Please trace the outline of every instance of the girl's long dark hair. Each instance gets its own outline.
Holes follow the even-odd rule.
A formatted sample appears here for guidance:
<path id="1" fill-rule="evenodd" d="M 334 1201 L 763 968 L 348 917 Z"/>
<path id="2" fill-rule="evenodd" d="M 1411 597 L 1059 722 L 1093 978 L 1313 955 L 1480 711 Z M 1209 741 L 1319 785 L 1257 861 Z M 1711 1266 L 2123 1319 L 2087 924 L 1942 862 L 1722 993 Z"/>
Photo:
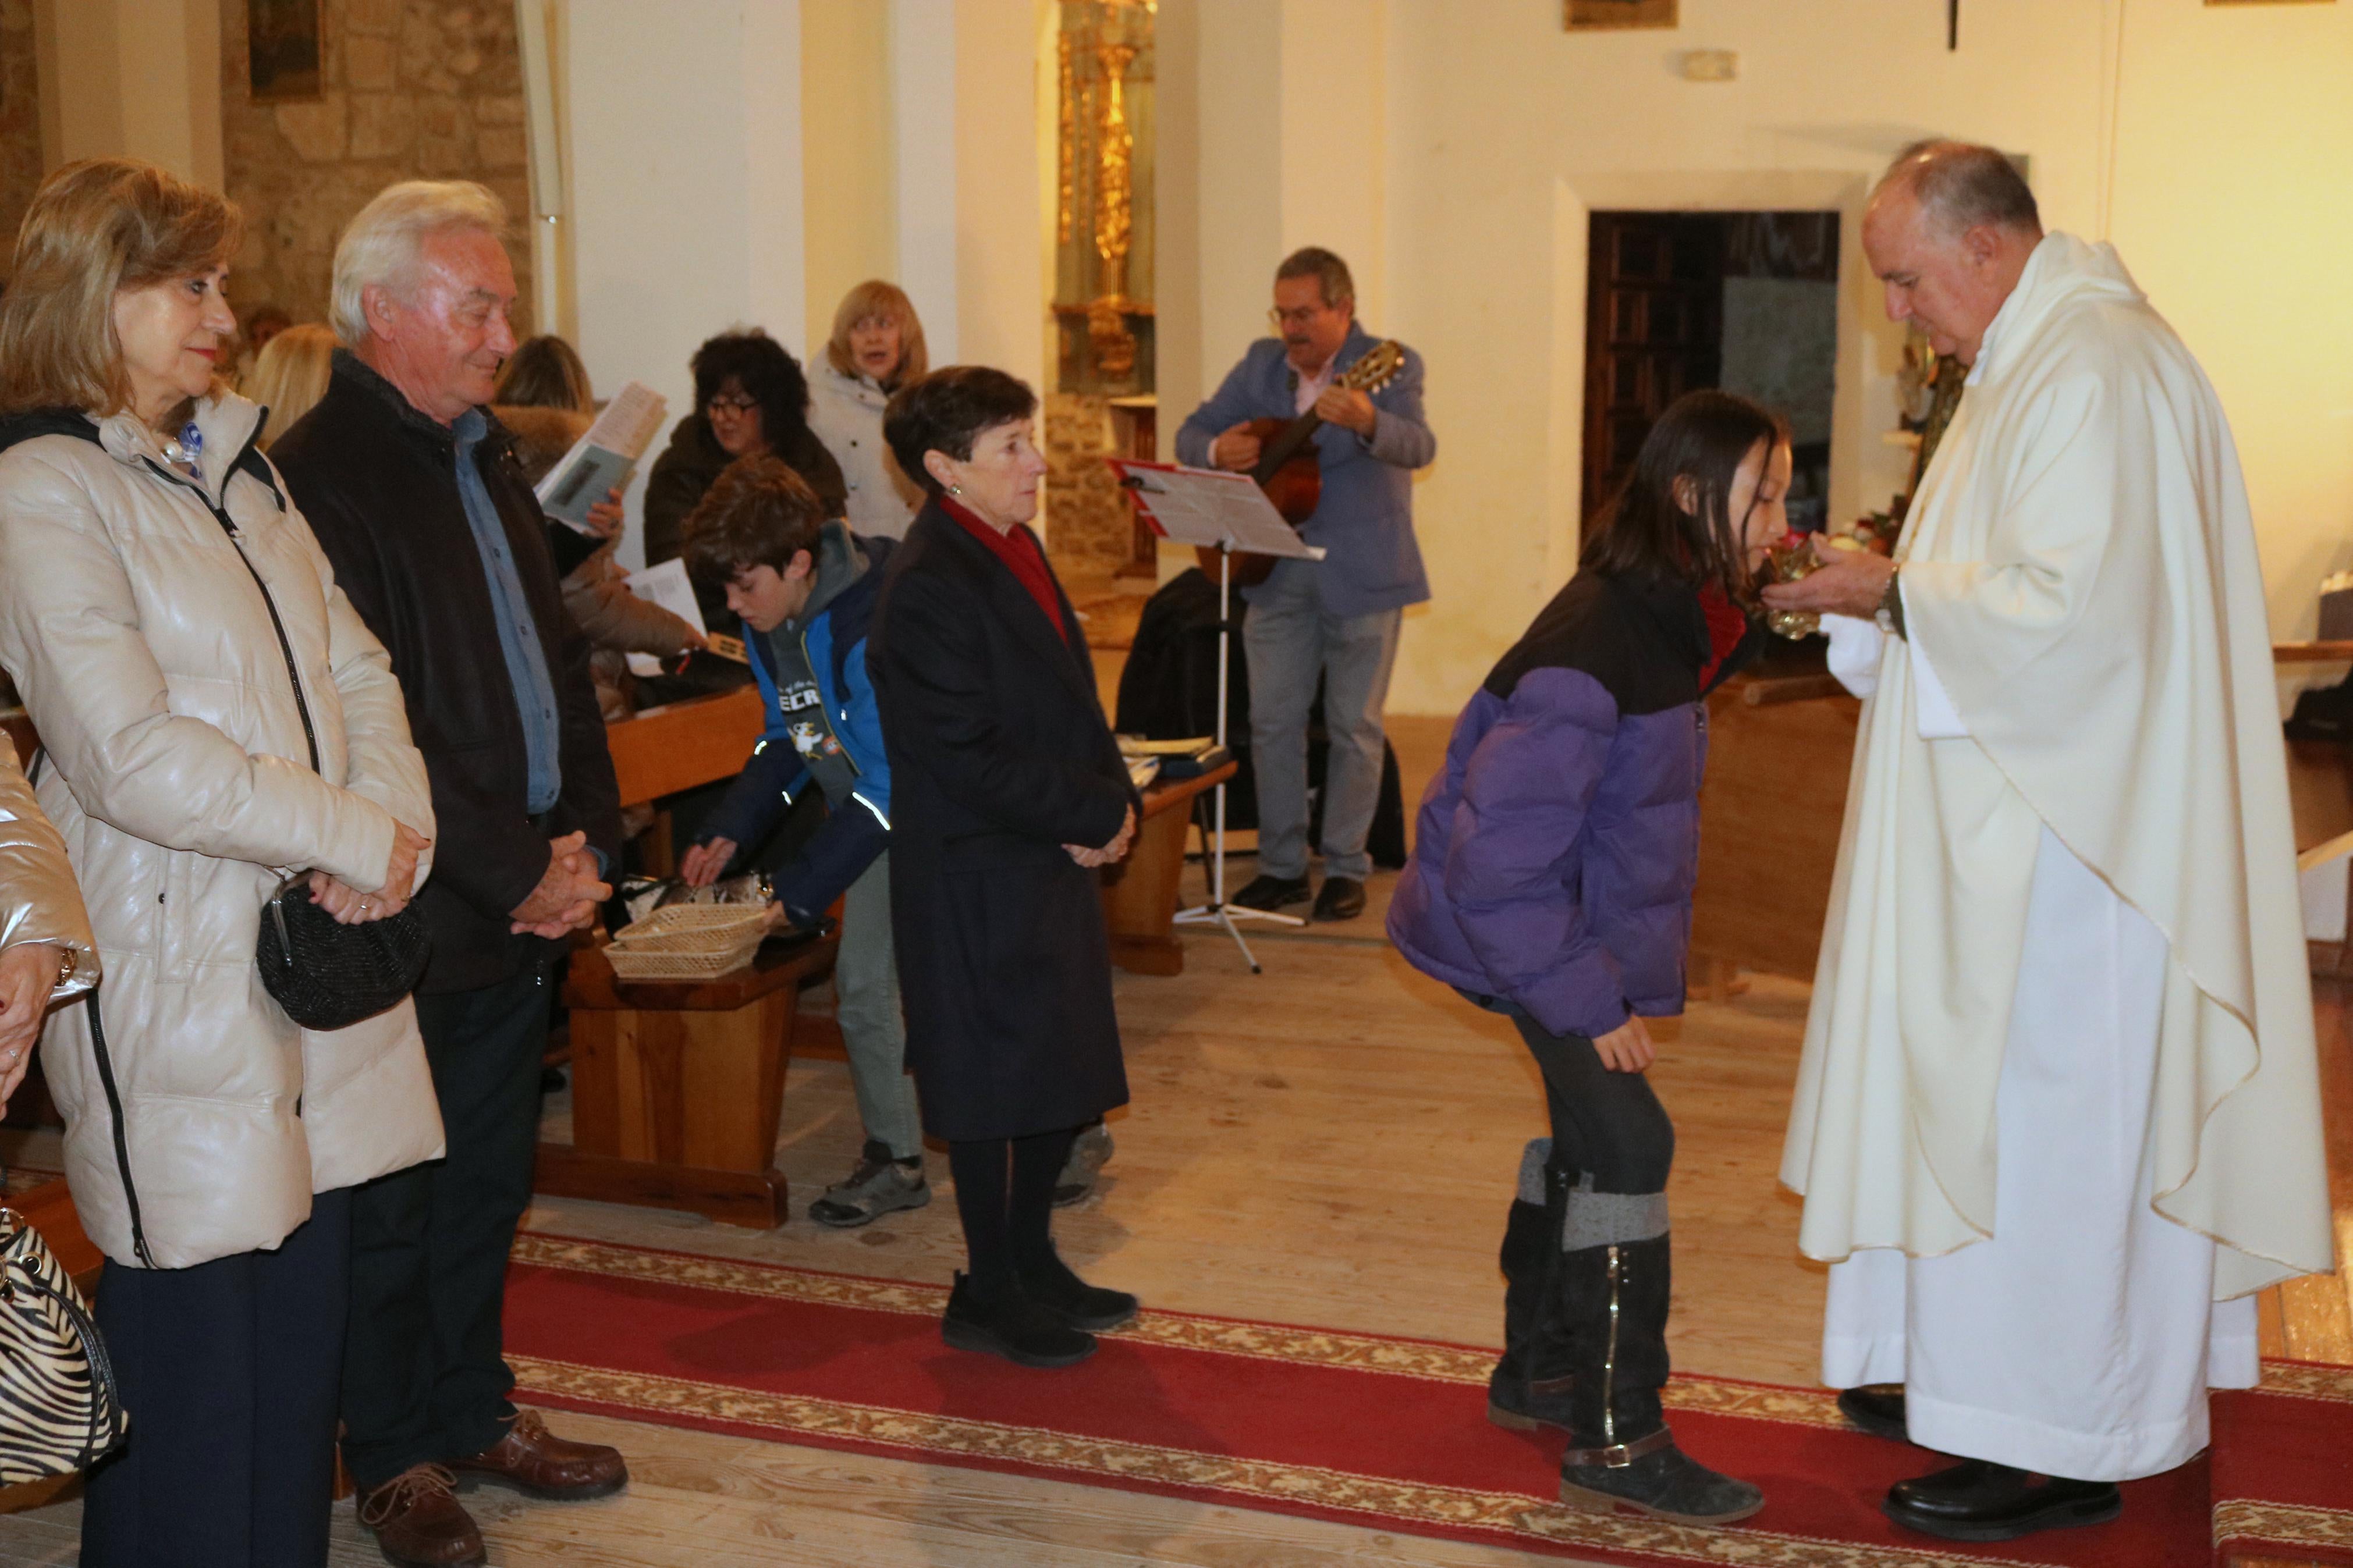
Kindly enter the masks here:
<path id="1" fill-rule="evenodd" d="M 1741 520 L 1729 516 L 1729 500 L 1736 471 L 1761 441 L 1768 453 L 1789 437 L 1782 416 L 1746 397 L 1704 389 L 1680 396 L 1659 416 L 1638 452 L 1631 472 L 1587 537 L 1580 552 L 1579 569 L 1682 581 L 1697 587 L 1714 582 L 1736 603 L 1753 602 L 1756 589 L 1741 542 Z M 1689 480 L 1697 510 L 1687 513 L 1675 500 L 1677 479 Z"/>

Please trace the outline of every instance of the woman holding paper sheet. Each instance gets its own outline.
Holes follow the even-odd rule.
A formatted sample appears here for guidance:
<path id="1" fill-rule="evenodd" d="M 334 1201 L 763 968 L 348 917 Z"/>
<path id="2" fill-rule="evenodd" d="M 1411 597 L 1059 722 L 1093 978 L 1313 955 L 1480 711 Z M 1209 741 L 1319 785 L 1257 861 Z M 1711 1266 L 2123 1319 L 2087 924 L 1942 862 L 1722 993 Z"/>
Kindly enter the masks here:
<path id="1" fill-rule="evenodd" d="M 589 508 L 588 525 L 604 541 L 562 578 L 565 609 L 591 642 L 591 672 L 601 711 L 607 723 L 631 716 L 635 709 L 625 657 L 637 651 L 667 660 L 704 643 L 701 629 L 632 591 L 615 554 L 624 522 L 617 497 Z M 492 411 L 514 437 L 514 455 L 526 478 L 537 484 L 594 422 L 595 403 L 586 371 L 568 342 L 551 333 L 526 340 L 505 363 Z M 550 522 L 552 540 L 567 525 Z"/>

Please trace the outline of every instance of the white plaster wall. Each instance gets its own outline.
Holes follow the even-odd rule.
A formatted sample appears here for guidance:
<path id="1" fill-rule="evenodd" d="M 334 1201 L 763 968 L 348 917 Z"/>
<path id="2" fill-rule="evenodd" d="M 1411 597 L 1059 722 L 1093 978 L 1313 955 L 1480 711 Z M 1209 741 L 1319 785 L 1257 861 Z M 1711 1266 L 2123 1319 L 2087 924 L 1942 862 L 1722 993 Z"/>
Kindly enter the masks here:
<path id="1" fill-rule="evenodd" d="M 735 325 L 761 325 L 799 355 L 805 329 L 797 0 L 565 0 L 559 37 L 576 342 L 597 388 L 606 394 L 636 378 L 666 395 L 672 422 L 690 411 L 693 391 L 687 361 L 702 340 Z M 620 555 L 632 565 L 642 563 L 641 500 L 650 452 L 626 496 L 629 527 Z"/>
<path id="2" fill-rule="evenodd" d="M 1568 35 L 1545 0 L 1439 7 L 1407 0 L 1360 0 L 1385 19 L 1391 112 L 1387 139 L 1390 303 L 1384 322 L 1425 354 L 1440 458 L 1417 488 L 1417 511 L 1435 599 L 1409 615 L 1390 707 L 1403 712 L 1452 712 L 1574 563 L 1581 437 L 1586 216 L 1593 208 L 1837 208 L 1842 212 L 1842 327 L 1834 430 L 1833 509 L 1849 513 L 1883 504 L 1902 479 L 1902 458 L 1878 439 L 1894 422 L 1892 380 L 1900 337 L 1880 320 L 1878 291 L 1866 279 L 1855 229 L 1869 181 L 1903 142 L 1931 132 L 1968 136 L 2032 154 L 2036 186 L 2053 222 L 2080 227 L 2094 219 L 2104 12 L 2099 0 L 1968 0 L 1963 51 L 1944 51 L 1941 7 L 1827 0 L 1685 0 L 1680 30 Z M 1742 79 L 1727 85 L 1688 83 L 1674 69 L 1683 49 L 1736 48 Z"/>

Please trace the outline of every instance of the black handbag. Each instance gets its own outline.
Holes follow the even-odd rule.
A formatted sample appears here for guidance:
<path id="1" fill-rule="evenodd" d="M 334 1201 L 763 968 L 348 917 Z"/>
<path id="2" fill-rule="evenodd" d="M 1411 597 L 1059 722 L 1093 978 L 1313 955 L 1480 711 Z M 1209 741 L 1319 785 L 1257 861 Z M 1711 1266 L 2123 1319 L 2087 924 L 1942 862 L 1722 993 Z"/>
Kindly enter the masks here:
<path id="1" fill-rule="evenodd" d="M 257 946 L 257 965 L 266 989 L 299 1026 L 320 1031 L 343 1028 L 392 1007 L 414 990 L 422 978 L 430 952 L 429 934 L 414 902 L 391 917 L 359 924 L 343 926 L 310 897 L 307 873 L 299 873 L 280 883 L 265 907 Z"/>

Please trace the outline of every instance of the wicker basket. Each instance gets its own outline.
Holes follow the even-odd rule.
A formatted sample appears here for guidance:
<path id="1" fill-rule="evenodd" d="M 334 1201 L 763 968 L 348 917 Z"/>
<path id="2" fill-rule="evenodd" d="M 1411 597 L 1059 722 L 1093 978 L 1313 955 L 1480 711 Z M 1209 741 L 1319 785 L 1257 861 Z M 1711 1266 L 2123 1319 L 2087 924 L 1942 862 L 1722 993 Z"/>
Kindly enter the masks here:
<path id="1" fill-rule="evenodd" d="M 617 977 L 624 981 L 706 981 L 749 965 L 768 929 L 769 908 L 763 904 L 700 905 L 680 904 L 660 909 L 623 929 L 605 952 Z"/>

